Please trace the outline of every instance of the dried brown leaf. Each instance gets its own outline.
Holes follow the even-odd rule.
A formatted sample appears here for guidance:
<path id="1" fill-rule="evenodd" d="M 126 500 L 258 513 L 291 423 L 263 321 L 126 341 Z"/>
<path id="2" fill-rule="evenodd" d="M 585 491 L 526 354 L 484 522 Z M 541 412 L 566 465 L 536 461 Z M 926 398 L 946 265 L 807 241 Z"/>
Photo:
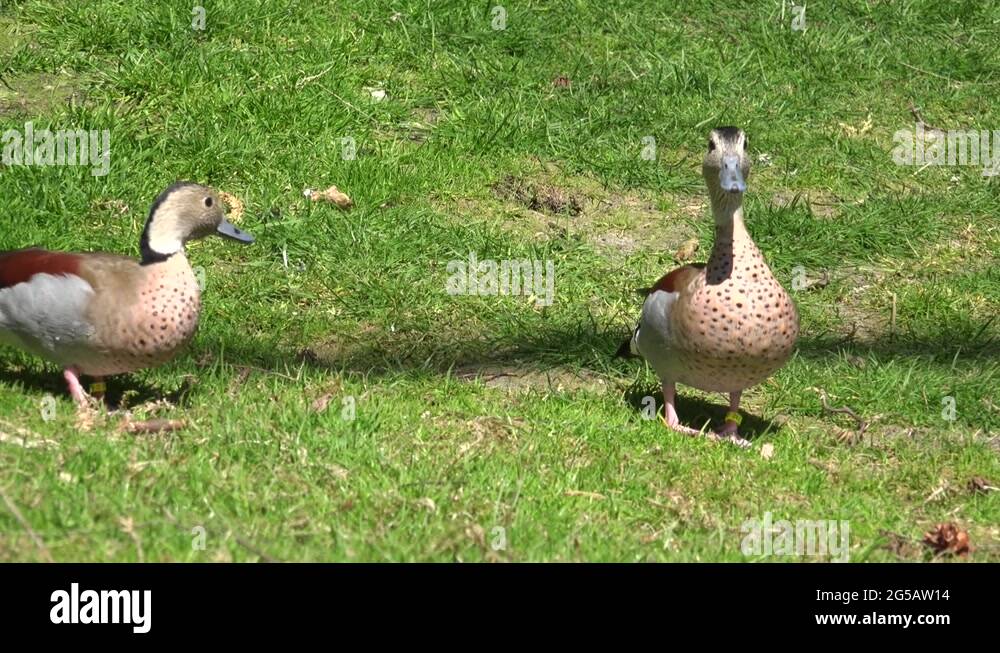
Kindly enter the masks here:
<path id="1" fill-rule="evenodd" d="M 347 209 L 353 206 L 353 203 L 349 196 L 342 192 L 335 186 L 331 186 L 323 191 L 313 191 L 307 192 L 308 197 L 313 201 L 324 201 L 332 203 L 342 209 Z"/>
<path id="2" fill-rule="evenodd" d="M 675 254 L 675 260 L 682 262 L 692 259 L 699 246 L 699 240 L 696 238 L 691 238 L 682 244 Z"/>
<path id="3" fill-rule="evenodd" d="M 956 524 L 950 522 L 937 524 L 935 529 L 924 534 L 923 542 L 938 554 L 947 554 L 965 556 L 970 552 L 970 542 L 968 532 L 960 529 Z"/>

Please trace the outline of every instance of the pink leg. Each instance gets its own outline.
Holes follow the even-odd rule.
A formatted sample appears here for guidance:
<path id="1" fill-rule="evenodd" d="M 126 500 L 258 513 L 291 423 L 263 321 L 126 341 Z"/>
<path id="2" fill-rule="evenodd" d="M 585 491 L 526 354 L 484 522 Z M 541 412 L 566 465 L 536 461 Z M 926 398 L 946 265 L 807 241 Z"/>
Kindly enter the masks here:
<path id="1" fill-rule="evenodd" d="M 739 422 L 729 419 L 727 415 L 727 419 L 722 427 L 715 432 L 722 438 L 728 440 L 741 447 L 750 447 L 750 442 L 740 436 L 738 432 Z M 739 415 L 738 412 L 742 391 L 730 393 L 729 413 Z"/>
<path id="2" fill-rule="evenodd" d="M 674 383 L 664 383 L 662 387 L 665 405 L 664 409 L 666 426 L 670 429 L 686 435 L 699 435 L 700 432 L 685 426 L 681 425 L 675 407 L 675 397 L 676 387 Z"/>
<path id="3" fill-rule="evenodd" d="M 64 370 L 64 377 L 67 383 L 70 394 L 76 403 L 80 406 L 86 406 L 88 403 L 88 397 L 81 384 L 78 377 L 79 372 L 76 368 L 70 367 Z"/>

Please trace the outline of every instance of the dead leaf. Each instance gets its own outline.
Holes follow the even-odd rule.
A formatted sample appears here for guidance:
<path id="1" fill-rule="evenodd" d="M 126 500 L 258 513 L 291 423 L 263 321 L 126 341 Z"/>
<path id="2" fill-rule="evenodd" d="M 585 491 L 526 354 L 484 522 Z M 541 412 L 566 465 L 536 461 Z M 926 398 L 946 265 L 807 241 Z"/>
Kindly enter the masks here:
<path id="1" fill-rule="evenodd" d="M 818 278 L 806 278 L 801 288 L 800 289 L 804 291 L 815 289 L 821 289 L 827 287 L 831 281 L 829 271 L 823 270 L 822 276 Z"/>
<path id="2" fill-rule="evenodd" d="M 324 201 L 333 203 L 341 209 L 347 209 L 353 206 L 352 200 L 335 186 L 331 186 L 323 191 L 316 191 L 309 189 L 305 190 L 305 195 L 313 201 Z"/>
<path id="3" fill-rule="evenodd" d="M 983 477 L 973 477 L 969 482 L 968 487 L 970 492 L 977 493 L 987 493 L 990 491 L 995 491 L 1000 490 L 1000 488 Z"/>
<path id="4" fill-rule="evenodd" d="M 675 259 L 679 262 L 690 260 L 694 255 L 699 246 L 699 239 L 693 238 L 684 242 L 680 247 L 675 254 Z"/>
<path id="5" fill-rule="evenodd" d="M 572 82 L 568 77 L 562 76 L 557 76 L 553 81 L 553 85 L 557 88 L 571 88 Z"/>
<path id="6" fill-rule="evenodd" d="M 417 500 L 417 505 L 425 508 L 431 512 L 436 512 L 437 510 L 435 502 L 429 497 L 425 497 Z"/>
<path id="7" fill-rule="evenodd" d="M 938 524 L 933 531 L 926 532 L 922 541 L 934 551 L 936 555 L 947 554 L 965 556 L 970 552 L 970 544 L 968 532 L 961 530 L 953 522 Z"/>
<path id="8" fill-rule="evenodd" d="M 324 466 L 328 472 L 337 480 L 345 480 L 349 477 L 350 471 L 338 465 L 334 464 L 328 464 Z"/>
<path id="9" fill-rule="evenodd" d="M 321 413 L 326 410 L 327 407 L 334 396 L 334 394 L 329 392 L 322 395 L 312 402 L 311 408 L 314 412 Z"/>
<path id="10" fill-rule="evenodd" d="M 473 524 L 465 529 L 466 536 L 473 540 L 478 545 L 485 548 L 486 544 L 485 531 L 483 527 L 478 524 Z"/>
<path id="11" fill-rule="evenodd" d="M 121 528 L 124 533 L 131 536 L 135 533 L 135 524 L 134 519 L 130 516 L 124 516 L 119 518 L 119 524 Z"/>
<path id="12" fill-rule="evenodd" d="M 765 443 L 761 448 L 760 453 L 761 457 L 765 459 L 765 460 L 769 460 L 773 458 L 775 449 L 773 443 Z"/>

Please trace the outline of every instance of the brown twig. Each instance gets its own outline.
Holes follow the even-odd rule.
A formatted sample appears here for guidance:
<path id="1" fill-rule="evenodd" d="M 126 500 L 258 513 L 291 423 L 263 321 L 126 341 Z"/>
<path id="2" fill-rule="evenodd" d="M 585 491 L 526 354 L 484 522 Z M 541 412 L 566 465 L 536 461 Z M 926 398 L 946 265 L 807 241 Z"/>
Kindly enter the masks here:
<path id="1" fill-rule="evenodd" d="M 3 501 L 14 517 L 21 525 L 39 550 L 44 560 L 51 563 L 55 562 L 41 538 L 33 529 L 17 507 L 2 488 L 0 488 L 0 497 Z"/>
<path id="2" fill-rule="evenodd" d="M 934 131 L 944 131 L 937 127 L 933 126 L 929 124 L 924 120 L 920 111 L 911 100 L 909 104 L 909 109 L 911 114 L 918 123 L 924 126 L 924 128 Z"/>
<path id="3" fill-rule="evenodd" d="M 254 545 L 243 538 L 233 530 L 233 535 L 235 540 L 239 545 L 258 556 L 264 563 L 276 563 L 280 561 L 266 554 Z"/>
<path id="4" fill-rule="evenodd" d="M 858 429 L 857 438 L 859 439 L 862 437 L 870 424 L 864 420 L 854 411 L 850 407 L 845 406 L 834 408 L 829 405 L 825 391 L 819 390 L 822 406 L 825 411 L 832 413 L 837 413 L 846 414 L 855 420 Z"/>
<path id="5" fill-rule="evenodd" d="M 296 89 L 300 89 L 309 83 L 318 79 L 330 71 L 335 65 L 331 65 L 319 73 L 312 75 L 304 77 L 298 80 L 295 85 Z"/>

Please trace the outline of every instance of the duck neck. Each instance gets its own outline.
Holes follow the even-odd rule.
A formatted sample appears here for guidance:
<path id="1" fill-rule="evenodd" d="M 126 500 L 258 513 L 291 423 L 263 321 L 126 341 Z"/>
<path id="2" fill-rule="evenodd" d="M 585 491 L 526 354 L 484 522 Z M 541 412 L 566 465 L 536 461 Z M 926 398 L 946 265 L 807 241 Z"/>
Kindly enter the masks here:
<path id="1" fill-rule="evenodd" d="M 711 203 L 715 224 L 715 234 L 713 248 L 707 264 L 709 283 L 718 283 L 730 277 L 736 261 L 752 253 L 756 249 L 746 229 L 743 217 L 742 194 L 732 194 L 719 191 L 711 193 Z"/>
<path id="2" fill-rule="evenodd" d="M 196 299 L 200 297 L 200 285 L 199 276 L 191 266 L 182 248 L 181 250 L 161 261 L 150 263 L 144 263 L 145 277 L 149 286 L 148 290 L 151 297 L 168 296 L 182 290 L 184 298 L 190 296 Z"/>
<path id="3" fill-rule="evenodd" d="M 140 242 L 141 261 L 142 265 L 147 265 L 165 262 L 176 254 L 181 253 L 183 256 L 184 242 L 180 233 L 168 226 L 165 221 L 157 221 L 154 213 L 147 221 L 142 234 Z"/>

